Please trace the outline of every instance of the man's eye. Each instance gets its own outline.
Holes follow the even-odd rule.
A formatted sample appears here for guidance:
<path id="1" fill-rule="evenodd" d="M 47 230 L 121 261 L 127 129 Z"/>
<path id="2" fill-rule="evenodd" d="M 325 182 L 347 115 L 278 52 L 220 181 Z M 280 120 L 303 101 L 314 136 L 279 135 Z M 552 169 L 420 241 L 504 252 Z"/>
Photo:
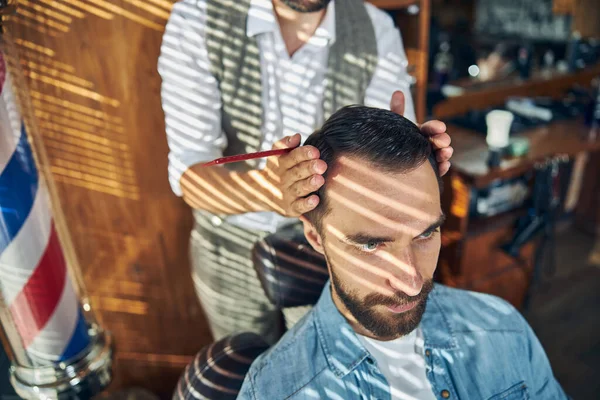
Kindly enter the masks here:
<path id="1" fill-rule="evenodd" d="M 369 241 L 369 242 L 362 244 L 359 246 L 362 251 L 367 252 L 374 252 L 379 247 L 380 243 L 381 242 L 373 241 Z"/>
<path id="2" fill-rule="evenodd" d="M 418 236 L 419 239 L 428 239 L 432 237 L 438 230 L 434 230 L 432 231 L 426 232 Z"/>

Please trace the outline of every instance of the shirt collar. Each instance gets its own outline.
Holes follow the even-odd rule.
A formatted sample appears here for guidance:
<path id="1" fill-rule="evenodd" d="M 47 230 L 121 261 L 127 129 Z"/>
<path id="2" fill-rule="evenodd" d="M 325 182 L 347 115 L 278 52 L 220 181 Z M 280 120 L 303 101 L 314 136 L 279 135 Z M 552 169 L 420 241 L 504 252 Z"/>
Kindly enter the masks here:
<path id="1" fill-rule="evenodd" d="M 264 33 L 273 32 L 279 28 L 277 20 L 273 8 L 272 0 L 251 0 L 248 15 L 246 27 L 246 36 L 251 37 Z M 335 40 L 336 36 L 335 8 L 334 1 L 330 1 L 324 18 L 312 37 L 309 41 L 309 43 L 322 47 L 329 44 L 330 46 Z"/>
<path id="2" fill-rule="evenodd" d="M 319 339 L 330 368 L 338 377 L 343 377 L 367 357 L 369 353 L 360 342 L 354 331 L 336 307 L 331 296 L 331 292 L 330 283 L 328 282 L 325 287 L 317 304 L 314 309 L 315 315 L 315 325 Z"/>
<path id="3" fill-rule="evenodd" d="M 314 309 L 315 325 L 319 339 L 330 368 L 338 377 L 343 377 L 351 371 L 370 354 L 361 343 L 353 329 L 336 307 L 331 296 L 331 289 L 329 281 L 325 287 L 317 304 Z M 458 346 L 451 327 L 450 322 L 446 317 L 437 298 L 437 284 L 430 294 L 424 315 L 421 323 L 424 339 L 424 344 L 426 348 L 450 350 Z"/>
<path id="4" fill-rule="evenodd" d="M 251 0 L 247 19 L 246 30 L 246 34 L 248 37 L 252 37 L 262 33 L 272 32 L 279 28 L 278 26 L 271 0 Z"/>
<path id="5" fill-rule="evenodd" d="M 425 312 L 422 318 L 421 323 L 424 340 L 424 346 L 428 348 L 444 350 L 449 350 L 456 349 L 458 346 L 453 327 L 452 321 L 450 317 L 452 314 L 451 306 L 455 308 L 456 304 L 447 304 L 441 300 L 440 292 L 447 288 L 434 283 L 434 288 L 429 295 Z"/>

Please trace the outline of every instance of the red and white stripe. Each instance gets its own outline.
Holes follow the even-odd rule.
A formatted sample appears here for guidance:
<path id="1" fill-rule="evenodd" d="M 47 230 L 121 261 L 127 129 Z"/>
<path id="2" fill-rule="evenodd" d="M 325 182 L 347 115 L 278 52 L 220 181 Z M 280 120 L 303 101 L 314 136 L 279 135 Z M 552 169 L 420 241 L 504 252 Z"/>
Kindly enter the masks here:
<path id="1" fill-rule="evenodd" d="M 37 170 L 26 166 L 19 170 L 19 163 L 14 162 L 17 156 L 24 160 L 33 160 L 29 146 L 23 146 L 25 133 L 12 90 L 10 77 L 4 68 L 3 58 L 0 52 L 0 184 L 0 241 L 0 288 L 1 301 L 9 310 L 23 346 L 35 365 L 45 365 L 64 360 L 83 350 L 89 342 L 85 322 L 82 318 L 78 298 L 68 275 L 66 264 L 52 217 L 47 190 L 42 178 L 37 176 Z M 33 183 L 30 189 L 14 177 L 14 171 L 27 171 Z M 19 192 L 18 188 L 29 194 L 30 209 L 19 207 L 26 202 L 15 201 L 14 194 Z M 5 216 L 12 218 L 13 225 L 11 230 Z M 36 193 L 32 203 L 31 193 L 34 189 Z M 15 233 L 15 220 L 20 222 Z M 3 199 L 9 203 L 2 204 Z"/>

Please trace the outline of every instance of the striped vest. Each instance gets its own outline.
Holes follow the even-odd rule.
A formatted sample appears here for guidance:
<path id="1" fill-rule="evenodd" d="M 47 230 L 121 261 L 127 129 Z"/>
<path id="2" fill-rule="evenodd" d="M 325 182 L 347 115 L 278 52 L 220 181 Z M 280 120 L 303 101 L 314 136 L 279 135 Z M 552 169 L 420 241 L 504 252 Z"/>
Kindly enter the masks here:
<path id="1" fill-rule="evenodd" d="M 263 119 L 260 55 L 256 38 L 246 36 L 246 22 L 251 0 L 207 0 L 206 42 L 210 63 L 211 72 L 218 82 L 222 100 L 222 128 L 228 138 L 228 146 L 225 150 L 225 155 L 241 154 L 259 150 L 263 138 L 261 130 Z M 335 10 L 336 36 L 338 40 L 330 47 L 329 54 L 323 103 L 324 118 L 326 119 L 340 108 L 346 105 L 363 103 L 367 87 L 371 80 L 377 61 L 377 47 L 374 30 L 369 16 L 362 0 L 342 0 Z M 227 164 L 241 170 L 254 169 L 258 160 L 252 160 L 245 163 Z"/>

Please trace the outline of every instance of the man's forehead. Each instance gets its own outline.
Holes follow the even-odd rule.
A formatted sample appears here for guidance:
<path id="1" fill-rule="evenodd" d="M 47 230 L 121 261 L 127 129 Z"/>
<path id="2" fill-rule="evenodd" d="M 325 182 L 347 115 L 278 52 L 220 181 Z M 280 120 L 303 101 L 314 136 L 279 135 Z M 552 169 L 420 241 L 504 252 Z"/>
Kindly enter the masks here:
<path id="1" fill-rule="evenodd" d="M 373 201 L 373 208 L 397 208 L 404 209 L 410 205 L 424 205 L 421 203 L 429 203 L 434 206 L 440 204 L 440 196 L 438 180 L 430 163 L 426 161 L 417 167 L 407 171 L 401 172 L 386 171 L 359 159 L 342 156 L 337 160 L 333 169 L 329 174 L 326 185 L 327 197 L 332 193 L 348 199 L 359 199 Z"/>
<path id="2" fill-rule="evenodd" d="M 409 226 L 411 230 L 425 228 L 439 219 L 441 213 L 439 187 L 437 178 L 430 164 L 426 162 L 410 171 L 401 173 L 386 172 L 354 158 L 343 157 L 338 160 L 334 169 L 328 179 L 326 187 L 330 213 L 323 222 L 336 220 L 340 228 L 351 228 L 358 224 L 376 225 L 379 229 L 400 230 Z"/>
<path id="3" fill-rule="evenodd" d="M 436 211 L 429 211 L 421 212 L 418 217 L 407 213 L 400 213 L 390 209 L 382 209 L 375 211 L 370 207 L 360 205 L 353 203 L 332 210 L 324 219 L 324 224 L 328 232 L 333 232 L 341 238 L 361 234 L 367 236 L 383 238 L 398 238 L 406 235 L 414 237 L 423 233 L 431 227 L 437 228 L 444 221 L 444 215 L 438 207 Z"/>

